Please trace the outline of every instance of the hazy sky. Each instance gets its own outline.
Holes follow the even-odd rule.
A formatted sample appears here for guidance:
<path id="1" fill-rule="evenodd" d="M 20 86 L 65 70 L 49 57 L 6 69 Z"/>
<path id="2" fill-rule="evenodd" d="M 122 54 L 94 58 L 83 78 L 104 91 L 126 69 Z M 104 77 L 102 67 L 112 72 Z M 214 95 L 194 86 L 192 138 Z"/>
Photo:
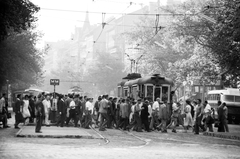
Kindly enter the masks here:
<path id="1" fill-rule="evenodd" d="M 136 10 L 141 8 L 141 7 L 149 4 L 149 2 L 155 2 L 158 0 L 30 0 L 35 4 L 42 8 L 37 15 L 39 19 L 37 23 L 38 29 L 44 33 L 43 41 L 55 41 L 65 39 L 70 39 L 70 35 L 74 32 L 74 26 L 82 26 L 85 18 L 85 12 L 65 12 L 49 10 L 43 9 L 46 8 L 53 9 L 57 9 L 81 11 L 98 12 L 102 12 L 106 13 L 106 18 L 113 16 L 120 16 L 118 15 L 111 15 L 107 13 L 128 13 Z M 102 23 L 102 14 L 89 13 L 90 24 Z M 166 0 L 160 0 L 160 4 L 162 5 L 166 4 Z M 133 2 L 131 6 L 130 2 Z"/>

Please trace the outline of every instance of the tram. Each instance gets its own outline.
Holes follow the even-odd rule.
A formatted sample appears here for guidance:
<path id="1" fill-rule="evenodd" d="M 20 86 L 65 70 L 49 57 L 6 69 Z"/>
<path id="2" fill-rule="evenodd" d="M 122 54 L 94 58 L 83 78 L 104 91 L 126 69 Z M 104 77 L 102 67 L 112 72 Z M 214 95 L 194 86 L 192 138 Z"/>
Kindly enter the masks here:
<path id="1" fill-rule="evenodd" d="M 130 97 L 135 99 L 142 98 L 146 98 L 151 102 L 155 101 L 157 97 L 158 98 L 159 98 L 163 101 L 167 101 L 167 103 L 172 103 L 172 97 L 171 97 L 174 84 L 172 79 L 160 76 L 160 74 L 156 74 L 148 76 L 134 79 L 133 79 L 126 81 L 122 81 L 122 82 L 118 84 L 118 96 L 119 98 L 123 98 Z"/>

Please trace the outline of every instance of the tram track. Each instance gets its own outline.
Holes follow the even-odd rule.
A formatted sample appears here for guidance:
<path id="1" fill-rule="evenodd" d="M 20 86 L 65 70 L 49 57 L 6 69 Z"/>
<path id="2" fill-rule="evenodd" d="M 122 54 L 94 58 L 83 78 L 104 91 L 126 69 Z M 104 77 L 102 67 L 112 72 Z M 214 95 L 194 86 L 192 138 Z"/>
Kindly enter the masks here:
<path id="1" fill-rule="evenodd" d="M 149 137 L 153 140 L 157 140 L 155 139 L 165 141 L 171 143 L 169 142 L 181 143 L 181 145 L 209 145 L 213 147 L 227 147 L 238 148 L 240 147 L 239 145 L 223 144 L 218 144 L 220 143 L 215 144 L 211 143 L 199 142 L 195 141 L 191 141 L 184 139 L 185 140 L 171 138 L 169 137 L 164 138 L 164 137 L 151 136 Z M 226 139 L 216 138 L 214 138 L 215 141 L 215 139 L 219 141 L 220 140 L 230 141 L 240 143 L 239 141 Z M 139 134 L 140 139 L 143 135 L 146 135 L 144 134 Z"/>
<path id="2" fill-rule="evenodd" d="M 133 146 L 129 148 L 142 148 L 150 144 L 151 139 L 147 139 L 142 137 L 140 137 L 132 133 L 126 131 L 122 131 L 124 130 L 119 129 L 122 133 L 132 136 L 137 139 L 143 142 L 144 142 L 144 144 L 140 146 Z"/>
<path id="3" fill-rule="evenodd" d="M 103 141 L 104 139 L 105 145 L 110 143 L 110 140 L 109 139 L 105 137 L 94 128 L 91 126 L 89 126 L 94 132 L 100 136 Z M 101 145 L 101 143 L 98 144 Z"/>

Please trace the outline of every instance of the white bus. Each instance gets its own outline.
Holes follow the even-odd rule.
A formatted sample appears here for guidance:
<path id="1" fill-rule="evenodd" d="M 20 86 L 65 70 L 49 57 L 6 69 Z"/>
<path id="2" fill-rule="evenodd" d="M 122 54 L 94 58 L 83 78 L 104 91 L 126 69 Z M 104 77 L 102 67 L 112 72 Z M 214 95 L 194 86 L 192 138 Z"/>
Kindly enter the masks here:
<path id="1" fill-rule="evenodd" d="M 212 90 L 208 92 L 208 94 L 207 98 L 208 102 L 215 110 L 217 110 L 217 103 L 218 101 L 225 102 L 228 108 L 228 119 L 229 123 L 234 123 L 238 124 L 240 121 L 240 91 L 239 89 L 231 88 L 226 88 L 228 89 L 218 90 Z"/>

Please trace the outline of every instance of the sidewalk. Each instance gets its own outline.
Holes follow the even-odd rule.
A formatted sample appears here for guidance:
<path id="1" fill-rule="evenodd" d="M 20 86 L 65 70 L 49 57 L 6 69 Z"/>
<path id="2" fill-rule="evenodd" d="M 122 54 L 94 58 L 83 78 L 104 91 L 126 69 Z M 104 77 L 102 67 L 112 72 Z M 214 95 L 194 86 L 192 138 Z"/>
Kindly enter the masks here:
<path id="1" fill-rule="evenodd" d="M 42 126 L 42 130 L 41 128 L 42 133 L 35 133 L 35 124 L 29 124 L 24 126 L 21 122 L 21 124 L 19 124 L 20 129 L 19 130 L 16 134 L 15 136 L 18 137 L 38 138 L 74 138 L 93 139 L 102 139 L 97 133 L 90 129 L 77 128 L 73 127 L 61 127 L 53 126 L 53 125 L 50 127 Z M 12 113 L 12 118 L 8 119 L 8 124 L 12 127 L 14 127 L 15 119 L 15 115 L 12 111 L 12 109 L 11 109 L 8 111 Z"/>
<path id="2" fill-rule="evenodd" d="M 99 138 L 97 139 L 101 138 L 96 134 L 89 132 L 93 130 L 87 130 L 82 128 L 68 127 L 60 127 L 52 126 L 50 127 L 42 126 L 42 130 L 41 128 L 42 133 L 35 133 L 35 126 L 23 126 L 18 132 L 16 135 L 16 137 L 20 137 L 37 138 L 75 138 L 94 139 Z"/>
<path id="3" fill-rule="evenodd" d="M 217 128 L 214 128 L 214 132 L 204 132 L 203 135 L 205 136 L 209 136 L 221 138 L 236 140 L 239 140 L 240 142 L 240 125 L 228 125 L 229 127 L 229 132 L 217 132 Z"/>

